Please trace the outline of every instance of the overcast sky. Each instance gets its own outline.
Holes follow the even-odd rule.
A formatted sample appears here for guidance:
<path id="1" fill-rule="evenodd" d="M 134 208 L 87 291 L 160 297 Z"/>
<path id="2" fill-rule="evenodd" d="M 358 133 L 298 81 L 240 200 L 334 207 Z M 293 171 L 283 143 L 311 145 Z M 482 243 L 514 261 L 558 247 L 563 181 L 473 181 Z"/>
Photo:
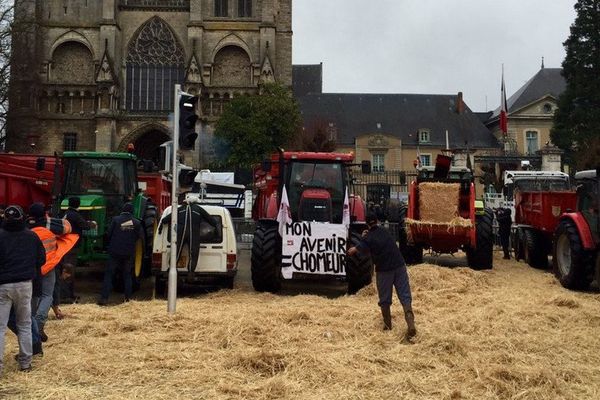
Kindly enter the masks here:
<path id="1" fill-rule="evenodd" d="M 323 61 L 323 88 L 325 92 L 366 93 L 406 93 L 453 94 L 462 91 L 466 102 L 473 111 L 482 111 L 489 110 L 499 106 L 500 96 L 501 68 L 503 63 L 508 96 L 512 94 L 539 70 L 543 56 L 547 67 L 560 67 L 565 55 L 563 44 L 569 34 L 569 27 L 575 20 L 574 0 L 293 0 L 293 64 L 316 64 Z"/>

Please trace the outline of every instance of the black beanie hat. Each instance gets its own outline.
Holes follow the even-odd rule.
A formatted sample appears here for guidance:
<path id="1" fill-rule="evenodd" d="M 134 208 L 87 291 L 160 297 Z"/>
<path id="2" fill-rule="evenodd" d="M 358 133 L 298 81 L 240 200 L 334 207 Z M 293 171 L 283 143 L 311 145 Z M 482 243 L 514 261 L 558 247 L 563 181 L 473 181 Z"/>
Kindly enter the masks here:
<path id="1" fill-rule="evenodd" d="M 31 205 L 29 209 L 29 216 L 37 220 L 45 217 L 45 208 L 43 203 L 38 202 Z"/>
<path id="2" fill-rule="evenodd" d="M 23 209 L 19 206 L 15 205 L 12 205 L 7 208 L 6 209 L 4 215 L 6 220 L 9 221 L 16 221 L 23 220 L 24 218 L 24 213 Z"/>
<path id="3" fill-rule="evenodd" d="M 366 216 L 366 223 L 369 224 L 373 223 L 377 223 L 378 219 L 376 214 L 373 212 L 369 211 Z"/>
<path id="4" fill-rule="evenodd" d="M 68 200 L 68 206 L 72 208 L 79 208 L 80 204 L 80 198 L 78 197 L 70 197 Z"/>
<path id="5" fill-rule="evenodd" d="M 133 204 L 128 202 L 123 207 L 123 212 L 132 213 L 133 213 L 134 209 Z"/>

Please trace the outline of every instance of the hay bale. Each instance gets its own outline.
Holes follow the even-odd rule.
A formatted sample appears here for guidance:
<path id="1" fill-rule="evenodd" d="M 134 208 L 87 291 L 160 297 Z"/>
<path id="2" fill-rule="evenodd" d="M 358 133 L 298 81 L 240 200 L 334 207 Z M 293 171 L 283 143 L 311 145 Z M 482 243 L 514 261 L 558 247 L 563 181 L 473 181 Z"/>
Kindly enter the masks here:
<path id="1" fill-rule="evenodd" d="M 460 185 L 456 183 L 425 182 L 418 185 L 419 193 L 419 208 L 420 220 L 430 223 L 448 223 L 458 216 L 459 196 Z"/>

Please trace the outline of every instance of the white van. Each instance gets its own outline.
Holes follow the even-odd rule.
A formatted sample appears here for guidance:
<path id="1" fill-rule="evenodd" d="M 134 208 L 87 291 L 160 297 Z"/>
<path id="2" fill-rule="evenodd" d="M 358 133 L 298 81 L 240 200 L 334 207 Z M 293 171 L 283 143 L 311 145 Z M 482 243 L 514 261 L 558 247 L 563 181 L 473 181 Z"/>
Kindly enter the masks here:
<path id="1" fill-rule="evenodd" d="M 234 280 L 238 266 L 238 259 L 236 239 L 232 218 L 226 207 L 200 204 L 193 200 L 189 200 L 200 205 L 217 223 L 216 234 L 208 241 L 200 242 L 197 264 L 190 270 L 189 265 L 193 256 L 187 243 L 182 246 L 178 242 L 179 254 L 177 265 L 178 281 L 189 283 L 196 283 L 222 286 L 228 288 L 233 288 Z M 163 213 L 154 239 L 153 250 L 155 257 L 161 257 L 161 265 L 154 269 L 156 297 L 166 296 L 167 283 L 170 258 L 170 222 L 165 222 L 165 218 L 170 217 L 172 207 L 168 207 Z M 191 231 L 193 235 L 201 227 L 194 226 Z M 186 222 L 178 221 L 178 225 Z"/>

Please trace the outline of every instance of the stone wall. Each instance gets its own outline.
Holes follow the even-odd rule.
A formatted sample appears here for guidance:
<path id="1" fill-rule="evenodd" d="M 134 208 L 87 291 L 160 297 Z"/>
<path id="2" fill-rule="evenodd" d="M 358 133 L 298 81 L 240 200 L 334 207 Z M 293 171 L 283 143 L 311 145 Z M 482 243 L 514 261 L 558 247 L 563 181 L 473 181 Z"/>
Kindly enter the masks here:
<path id="1" fill-rule="evenodd" d="M 64 133 L 77 133 L 77 149 L 82 150 L 118 150 L 129 141 L 153 129 L 168 133 L 168 117 L 165 112 L 144 114 L 128 112 L 123 101 L 127 79 L 125 64 L 129 45 L 142 25 L 153 17 L 159 17 L 167 23 L 184 51 L 186 67 L 195 54 L 203 81 L 190 83 L 189 88 L 212 97 L 211 87 L 218 85 L 220 91 L 214 93 L 219 109 L 228 98 L 244 93 L 255 93 L 258 89 L 260 70 L 267 54 L 270 58 L 277 81 L 290 87 L 292 62 L 291 0 L 253 0 L 251 17 L 237 18 L 237 0 L 229 0 L 230 16 L 222 18 L 214 17 L 213 0 L 190 0 L 190 10 L 125 9 L 119 7 L 119 0 L 70 0 L 58 1 L 32 0 L 32 7 L 18 7 L 22 18 L 35 18 L 39 24 L 31 34 L 14 40 L 32 53 L 23 55 L 13 70 L 11 81 L 11 107 L 8 123 L 7 150 L 28 152 L 45 152 L 62 151 Z M 201 124 L 205 137 L 201 146 L 207 154 L 195 154 L 191 159 L 209 162 L 215 151 L 208 148 L 218 113 Z M 97 72 L 109 62 L 109 72 L 103 71 L 102 80 L 96 81 Z M 34 140 L 37 145 L 33 151 L 30 145 Z"/>

